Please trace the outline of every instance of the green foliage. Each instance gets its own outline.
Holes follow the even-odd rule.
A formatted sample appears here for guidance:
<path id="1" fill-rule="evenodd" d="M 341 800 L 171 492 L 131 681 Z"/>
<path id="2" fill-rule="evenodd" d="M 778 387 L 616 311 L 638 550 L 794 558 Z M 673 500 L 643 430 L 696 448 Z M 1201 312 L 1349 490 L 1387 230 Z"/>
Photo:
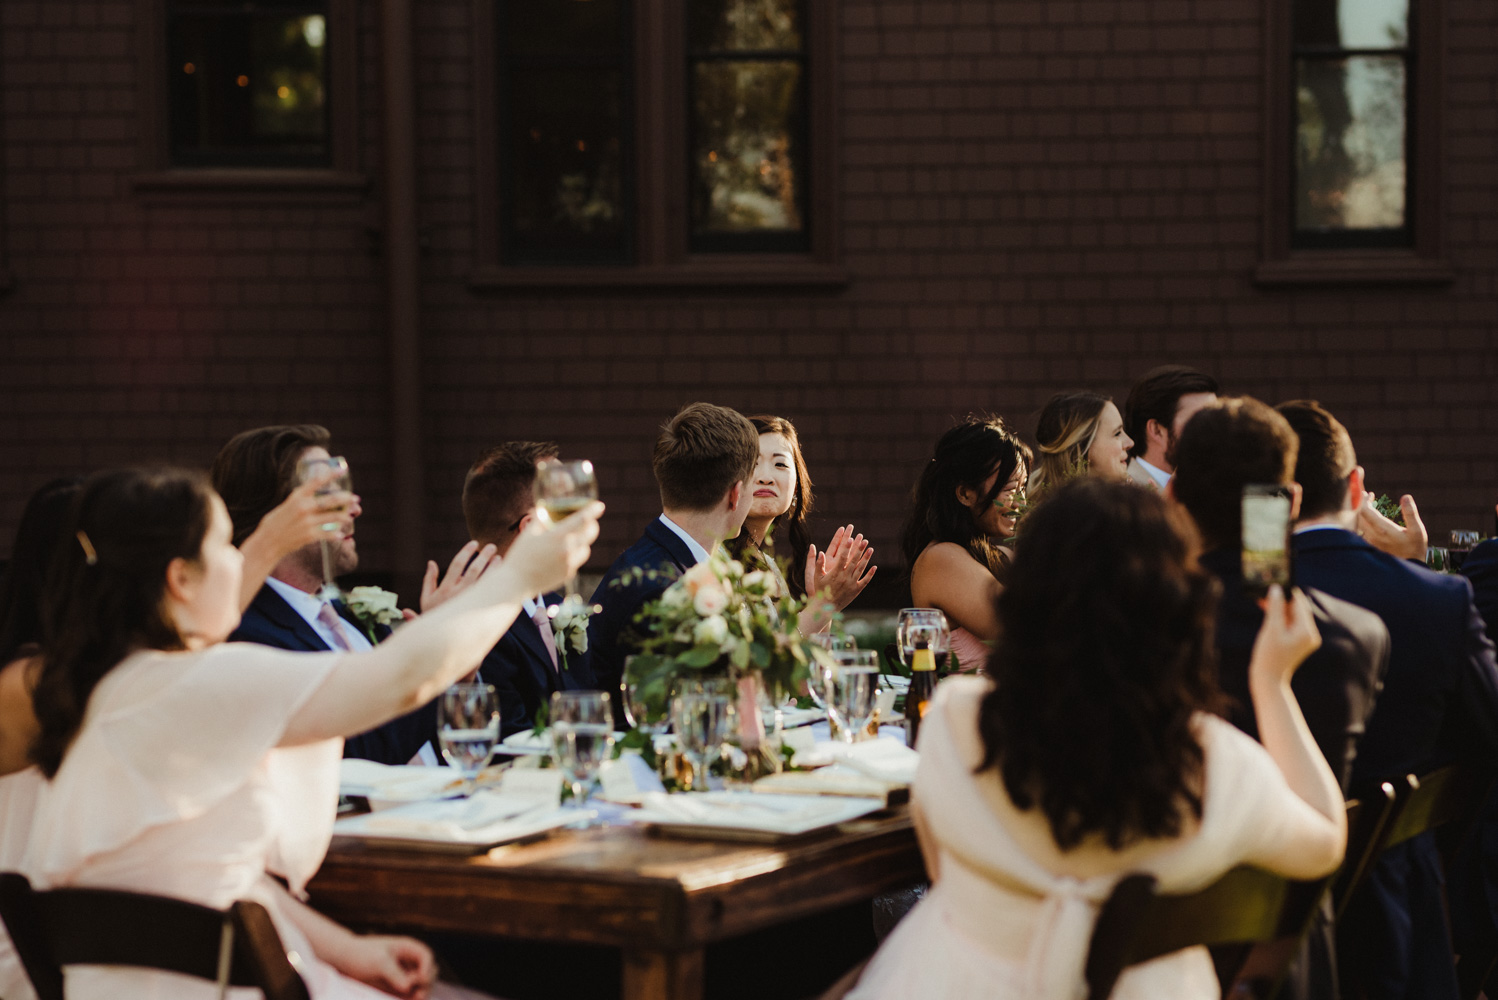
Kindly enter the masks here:
<path id="1" fill-rule="evenodd" d="M 1400 526 L 1404 526 L 1404 522 L 1402 510 L 1398 501 L 1393 499 L 1387 494 L 1383 494 L 1374 499 L 1374 507 L 1381 514 Z"/>

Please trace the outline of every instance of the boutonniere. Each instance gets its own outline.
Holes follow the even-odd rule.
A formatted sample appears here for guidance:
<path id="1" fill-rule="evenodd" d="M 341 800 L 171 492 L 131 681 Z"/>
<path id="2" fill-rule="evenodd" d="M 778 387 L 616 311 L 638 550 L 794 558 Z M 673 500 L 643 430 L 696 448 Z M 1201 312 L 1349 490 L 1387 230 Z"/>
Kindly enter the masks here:
<path id="1" fill-rule="evenodd" d="M 351 589 L 346 595 L 345 604 L 372 644 L 376 643 L 375 626 L 390 626 L 402 621 L 404 617 L 398 607 L 398 594 L 373 586 L 359 586 Z"/>
<path id="2" fill-rule="evenodd" d="M 559 605 L 550 619 L 555 645 L 557 649 L 560 669 L 568 670 L 568 650 L 582 655 L 588 651 L 588 621 L 593 608 L 584 602 L 568 600 Z"/>

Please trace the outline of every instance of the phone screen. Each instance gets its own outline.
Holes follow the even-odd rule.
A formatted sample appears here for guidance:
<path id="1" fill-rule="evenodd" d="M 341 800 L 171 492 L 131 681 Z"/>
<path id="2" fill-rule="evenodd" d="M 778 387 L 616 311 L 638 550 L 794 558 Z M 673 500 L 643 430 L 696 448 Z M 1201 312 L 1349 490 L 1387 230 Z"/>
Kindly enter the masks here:
<path id="1" fill-rule="evenodd" d="M 1280 486 L 1251 484 L 1244 487 L 1241 502 L 1242 523 L 1241 538 L 1242 579 L 1246 590 L 1255 594 L 1265 594 L 1271 585 L 1278 584 L 1288 591 L 1292 581 L 1289 540 L 1291 527 L 1291 500 L 1285 488 Z"/>

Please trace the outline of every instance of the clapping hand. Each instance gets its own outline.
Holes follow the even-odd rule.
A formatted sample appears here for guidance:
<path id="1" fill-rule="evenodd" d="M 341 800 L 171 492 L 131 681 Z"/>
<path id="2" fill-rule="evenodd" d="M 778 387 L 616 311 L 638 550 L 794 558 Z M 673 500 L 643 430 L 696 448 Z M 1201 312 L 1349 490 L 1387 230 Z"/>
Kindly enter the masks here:
<path id="1" fill-rule="evenodd" d="M 1399 499 L 1404 522 L 1403 528 L 1377 511 L 1372 492 L 1366 492 L 1357 512 L 1359 534 L 1374 547 L 1397 557 L 1424 562 L 1427 554 L 1428 532 L 1420 518 L 1414 498 L 1407 494 Z"/>
<path id="2" fill-rule="evenodd" d="M 493 544 L 487 544 L 481 549 L 476 541 L 469 541 L 455 554 L 439 584 L 438 579 L 438 564 L 434 561 L 428 562 L 422 585 L 420 604 L 423 613 L 430 611 L 465 589 L 480 578 L 491 563 L 498 562 L 497 549 Z M 409 620 L 416 615 L 408 609 L 403 612 Z"/>
<path id="3" fill-rule="evenodd" d="M 436 977 L 436 967 L 432 952 L 425 944 L 408 937 L 376 935 L 358 936 L 346 960 L 347 964 L 341 971 L 370 986 L 406 1000 L 425 1000 Z"/>
<path id="4" fill-rule="evenodd" d="M 1294 588 L 1288 602 L 1281 587 L 1273 585 L 1263 603 L 1265 616 L 1255 641 L 1250 662 L 1250 681 L 1261 683 L 1288 683 L 1303 661 L 1321 645 L 1321 637 L 1315 622 L 1311 604 L 1304 592 Z"/>
<path id="5" fill-rule="evenodd" d="M 861 533 L 855 536 L 852 524 L 839 528 L 825 551 L 820 553 L 814 544 L 809 547 L 806 564 L 805 581 L 806 594 L 812 595 L 825 591 L 829 602 L 838 610 L 842 610 L 857 597 L 872 579 L 878 567 L 869 565 L 874 551 Z"/>

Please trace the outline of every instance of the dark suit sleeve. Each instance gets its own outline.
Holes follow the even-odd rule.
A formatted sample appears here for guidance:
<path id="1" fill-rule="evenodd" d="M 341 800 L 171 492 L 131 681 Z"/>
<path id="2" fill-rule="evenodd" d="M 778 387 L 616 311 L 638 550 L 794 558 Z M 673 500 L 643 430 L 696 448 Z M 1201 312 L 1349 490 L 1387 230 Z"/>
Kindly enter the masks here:
<path id="1" fill-rule="evenodd" d="M 1498 644 L 1498 539 L 1492 539 L 1481 543 L 1472 550 L 1463 565 L 1462 572 L 1469 580 L 1473 589 L 1473 603 L 1486 624 L 1486 633 L 1490 641 Z"/>
<path id="2" fill-rule="evenodd" d="M 625 586 L 616 586 L 619 576 L 612 571 L 601 583 L 591 599 L 603 609 L 589 619 L 589 657 L 592 677 L 598 689 L 612 694 L 618 691 L 622 677 L 624 659 L 635 650 L 633 620 L 644 604 L 660 596 L 665 591 L 666 581 L 644 580 Z M 616 724 L 622 726 L 624 722 L 622 703 L 619 697 L 613 697 Z"/>
<path id="3" fill-rule="evenodd" d="M 1311 732 L 1345 794 L 1348 789 L 1353 763 L 1367 720 L 1373 710 L 1389 658 L 1389 635 L 1381 620 L 1366 610 L 1316 594 L 1312 596 L 1313 608 L 1322 643 L 1297 671 L 1291 685 Z"/>
<path id="4" fill-rule="evenodd" d="M 505 642 L 502 638 L 485 658 L 479 669 L 480 679 L 494 687 L 501 708 L 501 738 L 533 728 L 534 718 L 517 683 L 516 666 L 506 656 Z"/>
<path id="5" fill-rule="evenodd" d="M 1462 641 L 1461 662 L 1452 704 L 1454 722 L 1452 736 L 1456 743 L 1449 748 L 1463 757 L 1477 757 L 1491 761 L 1498 758 L 1498 664 L 1495 660 L 1495 645 L 1488 639 L 1483 619 L 1469 598 L 1465 604 L 1460 632 Z"/>
<path id="6" fill-rule="evenodd" d="M 440 746 L 437 741 L 436 700 L 367 732 L 345 739 L 344 757 L 366 759 L 392 765 L 403 765 L 409 762 L 426 742 L 431 742 L 441 761 Z"/>

